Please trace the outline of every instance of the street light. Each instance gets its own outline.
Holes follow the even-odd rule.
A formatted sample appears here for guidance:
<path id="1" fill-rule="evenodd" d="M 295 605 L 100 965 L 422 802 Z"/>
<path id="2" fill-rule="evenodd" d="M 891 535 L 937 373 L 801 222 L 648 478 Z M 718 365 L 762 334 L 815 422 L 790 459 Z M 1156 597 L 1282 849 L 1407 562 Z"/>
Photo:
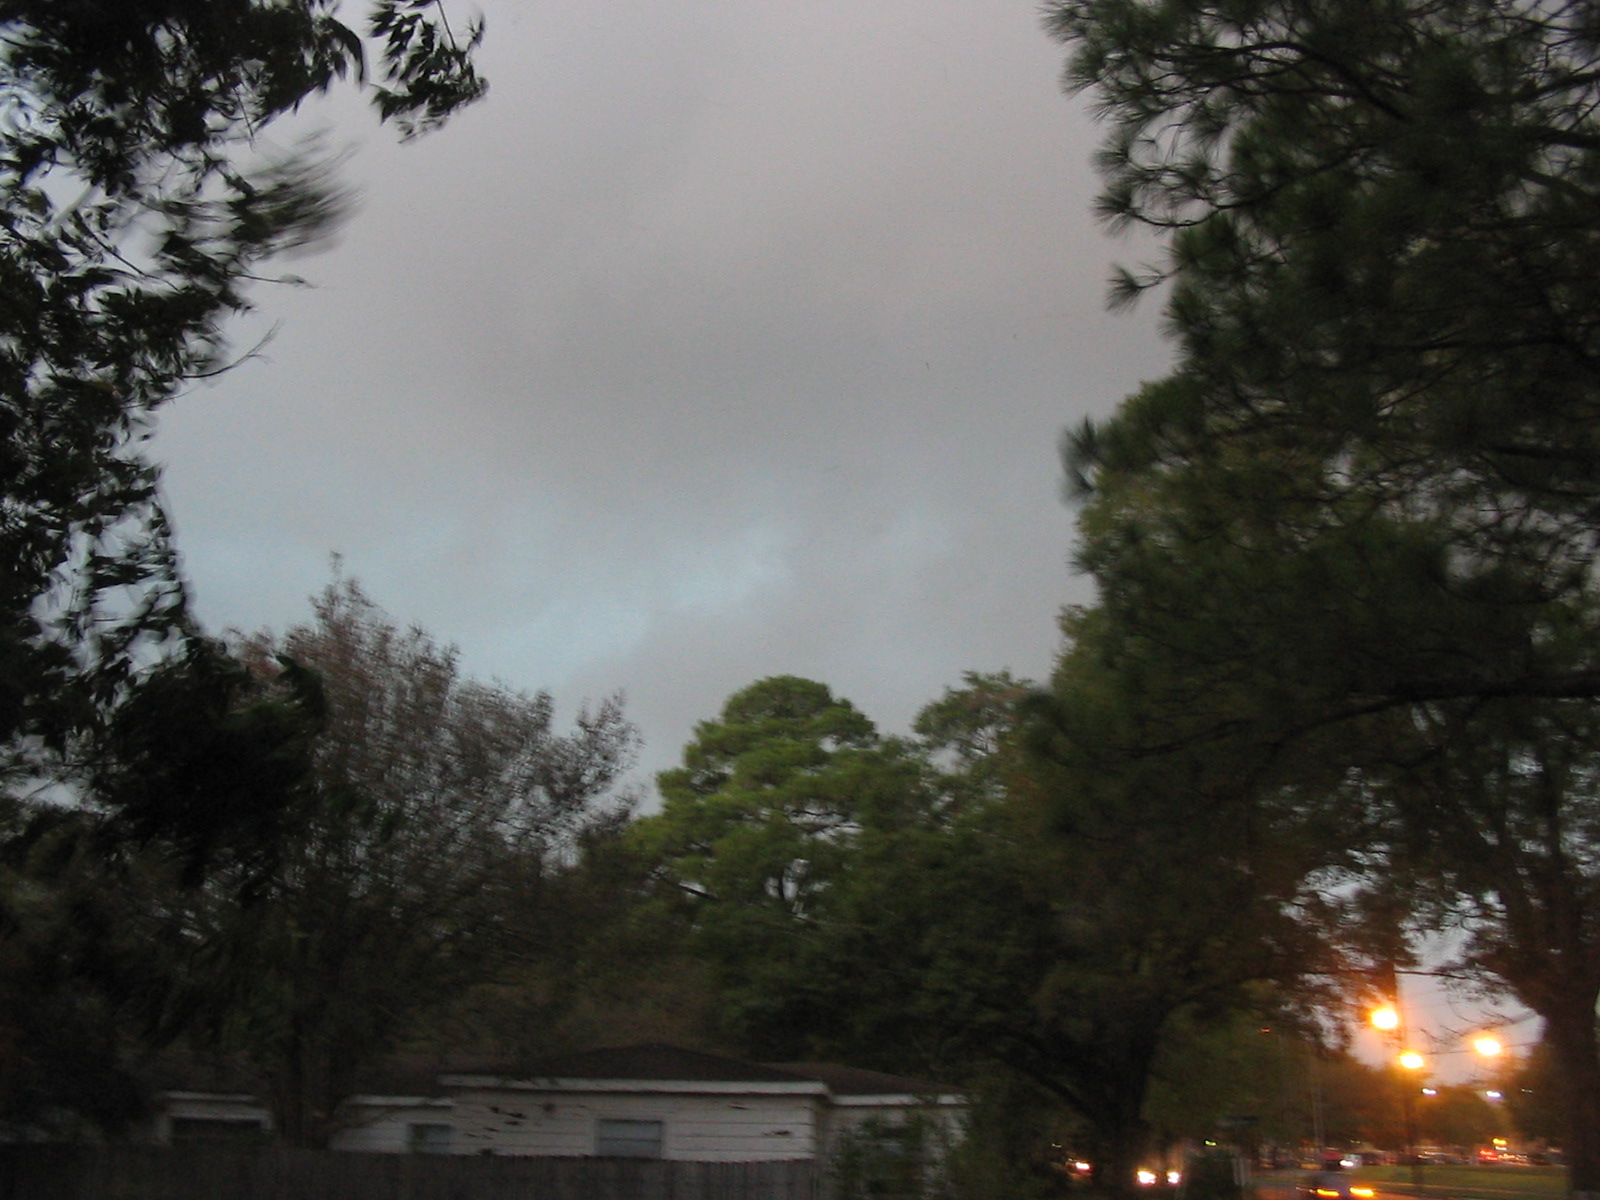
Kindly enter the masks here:
<path id="1" fill-rule="evenodd" d="M 1401 1081 L 1402 1113 L 1407 1153 L 1411 1163 L 1413 1186 L 1420 1189 L 1422 1182 L 1421 1161 L 1416 1152 L 1417 1136 L 1415 1102 L 1412 1084 Z M 1385 1003 L 1370 1011 L 1369 1021 L 1376 1028 L 1385 1033 L 1397 1051 L 1405 1042 L 1404 1022 L 1397 1003 Z M 1427 1066 L 1427 1059 L 1416 1050 L 1400 1050 L 1395 1060 L 1405 1071 L 1420 1071 Z"/>
<path id="2" fill-rule="evenodd" d="M 1498 1058 L 1504 1051 L 1504 1046 L 1500 1038 L 1491 1032 L 1485 1032 L 1474 1038 L 1472 1044 L 1474 1050 L 1481 1059 L 1493 1060 Z M 1503 1097 L 1498 1090 L 1491 1088 L 1484 1091 L 1485 1097 L 1492 1102 L 1498 1101 Z M 1474 1086 L 1480 1086 L 1480 1077 L 1474 1072 Z"/>
<path id="3" fill-rule="evenodd" d="M 1429 1067 L 1428 1059 L 1417 1050 L 1406 1048 L 1409 1038 L 1401 1008 L 1397 977 L 1391 967 L 1388 977 L 1387 999 L 1370 1008 L 1367 1015 L 1370 1025 L 1383 1034 L 1393 1056 L 1391 1062 L 1402 1072 L 1396 1076 L 1400 1086 L 1403 1121 L 1414 1186 L 1420 1188 L 1422 1181 L 1422 1158 L 1417 1152 L 1417 1094 L 1435 1094 L 1432 1088 L 1419 1088 L 1403 1075 L 1423 1072 Z M 1471 1039 L 1471 1047 L 1481 1059 L 1496 1059 L 1505 1052 L 1504 1042 L 1494 1032 L 1486 1030 Z M 1501 1100 L 1500 1092 L 1485 1092 L 1491 1100 Z"/>

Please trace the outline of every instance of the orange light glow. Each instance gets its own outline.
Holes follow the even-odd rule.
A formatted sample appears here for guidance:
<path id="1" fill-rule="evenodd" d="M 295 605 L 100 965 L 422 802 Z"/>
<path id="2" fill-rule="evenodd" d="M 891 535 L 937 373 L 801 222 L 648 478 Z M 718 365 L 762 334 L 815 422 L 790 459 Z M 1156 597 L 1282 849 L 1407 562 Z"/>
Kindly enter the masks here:
<path id="1" fill-rule="evenodd" d="M 1398 1029 L 1400 1025 L 1400 1015 L 1397 1009 L 1392 1006 L 1384 1005 L 1372 1011 L 1369 1018 L 1371 1023 L 1375 1028 L 1386 1031 L 1392 1031 Z"/>

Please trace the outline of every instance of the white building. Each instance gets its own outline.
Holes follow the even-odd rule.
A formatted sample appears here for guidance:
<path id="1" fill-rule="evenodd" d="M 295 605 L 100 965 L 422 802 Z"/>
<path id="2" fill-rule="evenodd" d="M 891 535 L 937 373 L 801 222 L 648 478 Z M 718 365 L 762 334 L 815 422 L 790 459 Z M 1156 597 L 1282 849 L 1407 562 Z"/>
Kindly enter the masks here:
<path id="1" fill-rule="evenodd" d="M 684 1161 L 729 1162 L 830 1158 L 845 1138 L 866 1128 L 880 1132 L 918 1119 L 932 1124 L 946 1140 L 958 1136 L 966 1101 L 959 1090 L 914 1079 L 823 1063 L 763 1064 L 664 1045 L 643 1045 L 567 1055 L 528 1066 L 442 1071 L 414 1094 L 375 1092 L 352 1097 L 331 1148 L 390 1153 L 419 1152 L 529 1156 L 658 1158 Z M 270 1117 L 257 1098 L 244 1091 L 166 1091 L 154 1132 L 158 1141 L 179 1141 L 240 1135 L 270 1136 Z"/>

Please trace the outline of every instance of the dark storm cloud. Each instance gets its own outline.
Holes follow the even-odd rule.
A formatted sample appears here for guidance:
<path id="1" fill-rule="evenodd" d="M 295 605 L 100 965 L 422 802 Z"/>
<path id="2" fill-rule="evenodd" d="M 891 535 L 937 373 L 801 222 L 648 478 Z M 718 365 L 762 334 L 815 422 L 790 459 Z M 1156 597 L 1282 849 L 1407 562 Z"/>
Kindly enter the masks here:
<path id="1" fill-rule="evenodd" d="M 1066 570 L 1072 518 L 1058 502 L 1054 441 L 1061 426 L 1113 404 L 1165 361 L 1150 317 L 1108 318 L 1101 308 L 1110 263 L 1137 252 L 1104 239 L 1090 218 L 1092 128 L 1056 85 L 1060 57 L 1027 4 L 841 0 L 794 6 L 692 0 L 553 6 L 486 4 L 491 99 L 437 136 L 403 148 L 367 137 L 348 167 L 365 200 L 337 248 L 297 267 L 317 288 L 261 294 L 263 317 L 285 322 L 264 355 L 169 412 L 158 444 L 201 612 L 213 625 L 282 625 L 300 617 L 334 550 L 387 608 L 460 644 L 471 670 L 575 701 L 623 688 L 659 767 L 732 690 L 763 674 L 787 671 L 819 677 L 893 727 L 967 668 L 1048 671 L 1059 605 L 1085 595 Z M 356 139 L 357 122 L 338 119 L 334 138 Z"/>

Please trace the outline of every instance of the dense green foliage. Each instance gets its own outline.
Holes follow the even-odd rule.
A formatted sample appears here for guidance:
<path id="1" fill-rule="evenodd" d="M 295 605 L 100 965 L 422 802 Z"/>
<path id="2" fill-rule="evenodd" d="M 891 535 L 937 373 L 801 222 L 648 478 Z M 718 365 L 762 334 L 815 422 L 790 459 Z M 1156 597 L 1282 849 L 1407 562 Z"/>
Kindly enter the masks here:
<path id="1" fill-rule="evenodd" d="M 1068 446 L 1078 481 L 1094 493 L 1081 559 L 1102 585 L 1108 621 L 1182 654 L 1196 673 L 1251 670 L 1252 699 L 1282 681 L 1249 715 L 1281 732 L 1387 705 L 1469 698 L 1594 696 L 1591 582 L 1595 513 L 1596 280 L 1593 32 L 1585 6 L 1470 3 L 1444 5 L 1127 3 L 1054 4 L 1054 28 L 1075 44 L 1072 80 L 1095 89 L 1114 128 L 1105 150 L 1110 210 L 1169 228 L 1169 319 L 1181 353 L 1175 374 L 1131 398 L 1112 421 L 1084 426 Z"/>
<path id="2" fill-rule="evenodd" d="M 1296 982 L 1311 969 L 1317 944 L 1299 891 L 1306 865 L 1260 829 L 1251 838 L 1166 779 L 1132 791 L 1096 778 L 1099 761 L 1062 714 L 1082 712 L 1091 684 L 1063 666 L 1056 696 L 1042 697 L 1008 675 L 972 675 L 921 712 L 915 742 L 878 738 L 865 718 L 821 684 L 790 678 L 766 679 L 730 698 L 719 721 L 701 723 L 681 768 L 661 774 L 664 809 L 630 831 L 682 927 L 690 952 L 713 964 L 726 1035 L 737 1049 L 760 1056 L 823 1057 L 928 1077 L 975 1081 L 986 1096 L 984 1112 L 1018 1095 L 1047 1118 L 1014 1167 L 1025 1191 L 1031 1162 L 1046 1182 L 1064 1151 L 1047 1149 L 1069 1127 L 1073 1153 L 1089 1156 L 1107 1190 L 1127 1190 L 1152 1143 L 1146 1103 L 1187 1044 L 1236 1012 L 1281 1009 L 1284 995 L 1263 984 Z M 1169 1088 L 1167 1109 L 1203 1127 L 1221 1115 L 1216 1087 L 1205 1101 L 1189 1105 Z"/>
<path id="3" fill-rule="evenodd" d="M 190 1034 L 247 1060 L 266 1086 L 278 1136 L 291 1144 L 324 1145 L 362 1072 L 414 1034 L 420 1017 L 472 986 L 497 979 L 546 948 L 544 887 L 588 829 L 616 820 L 609 792 L 631 762 L 636 736 L 615 702 L 579 715 L 573 733 L 556 733 L 550 696 L 524 694 L 462 678 L 454 654 L 417 629 L 401 630 L 355 586 L 344 581 L 318 598 L 312 623 L 248 641 L 240 652 L 253 671 L 271 679 L 287 664 L 319 681 L 325 713 L 309 746 L 311 780 L 265 879 L 240 888 L 214 869 L 206 887 L 175 893 L 151 932 L 155 942 L 172 948 L 199 1017 Z"/>
<path id="4" fill-rule="evenodd" d="M 630 800 L 616 785 L 631 763 L 637 737 L 614 700 L 578 715 L 572 732 L 557 732 L 548 694 L 527 695 L 462 677 L 454 653 L 417 629 L 400 629 L 351 581 L 339 581 L 318 597 L 310 623 L 238 641 L 231 656 L 205 644 L 143 676 L 113 715 L 94 762 L 92 798 L 74 806 L 36 806 L 8 839 L 5 996 L 8 1032 L 0 1120 L 68 1135 L 79 1118 L 112 1129 L 139 1113 L 140 1087 L 130 1063 L 173 1044 L 230 1060 L 261 1090 L 281 1140 L 320 1146 L 339 1128 L 341 1102 L 386 1055 L 428 1034 L 435 1014 L 565 954 L 586 921 L 571 909 L 591 897 L 573 871 L 579 849 L 625 822 Z"/>
<path id="5" fill-rule="evenodd" d="M 818 682 L 783 676 L 760 681 L 729 698 L 718 720 L 701 722 L 684 753 L 684 766 L 660 773 L 662 803 L 661 812 L 636 823 L 629 838 L 654 875 L 660 897 L 686 929 L 695 953 L 716 964 L 726 1027 L 734 1041 L 769 1058 L 806 1058 L 808 1017 L 796 1011 L 795 1000 L 816 986 L 806 959 L 812 945 L 807 935 L 833 918 L 862 831 L 892 825 L 915 793 L 916 767 L 897 746 L 883 744 L 869 719 Z"/>
<path id="6" fill-rule="evenodd" d="M 1122 294 L 1164 281 L 1175 371 L 1067 439 L 1068 469 L 1087 500 L 1079 559 L 1101 587 L 1094 636 L 1122 692 L 1143 699 L 1112 747 L 1134 773 L 1176 762 L 1252 806 L 1292 796 L 1337 830 L 1413 922 L 1460 921 L 1471 931 L 1464 964 L 1540 1013 L 1565 1062 L 1573 1186 L 1600 1188 L 1600 1077 L 1594 1016 L 1600 980 L 1600 871 L 1594 851 L 1593 704 L 1600 691 L 1595 649 L 1600 407 L 1600 125 L 1595 121 L 1600 47 L 1590 5 L 1460 0 L 1449 3 L 1159 0 L 1063 0 L 1049 7 L 1051 29 L 1072 45 L 1071 84 L 1092 90 L 1110 127 L 1102 160 L 1107 214 L 1165 231 L 1166 259 Z"/>
<path id="7" fill-rule="evenodd" d="M 1148 1143 L 1151 1087 L 1177 1046 L 1240 1012 L 1290 1017 L 1315 1000 L 1317 986 L 1332 968 L 1324 935 L 1327 904 L 1319 886 L 1341 849 L 1296 795 L 1182 752 L 1129 760 L 1121 748 L 1168 717 L 1173 682 L 1123 676 L 1091 613 L 1068 620 L 1071 645 L 1058 664 L 1050 693 L 1033 704 L 1028 729 L 1031 752 L 1014 790 L 1038 807 L 1048 831 L 1056 946 L 1046 989 L 1054 1028 L 1036 1067 L 1041 1080 L 1094 1124 L 1097 1180 L 1114 1193 L 1126 1191 Z"/>
<path id="8" fill-rule="evenodd" d="M 1568 1115 L 1562 1103 L 1561 1066 L 1549 1043 L 1538 1044 L 1503 1084 L 1505 1101 L 1516 1128 L 1527 1137 L 1558 1145 L 1564 1144 L 1568 1133 Z"/>

